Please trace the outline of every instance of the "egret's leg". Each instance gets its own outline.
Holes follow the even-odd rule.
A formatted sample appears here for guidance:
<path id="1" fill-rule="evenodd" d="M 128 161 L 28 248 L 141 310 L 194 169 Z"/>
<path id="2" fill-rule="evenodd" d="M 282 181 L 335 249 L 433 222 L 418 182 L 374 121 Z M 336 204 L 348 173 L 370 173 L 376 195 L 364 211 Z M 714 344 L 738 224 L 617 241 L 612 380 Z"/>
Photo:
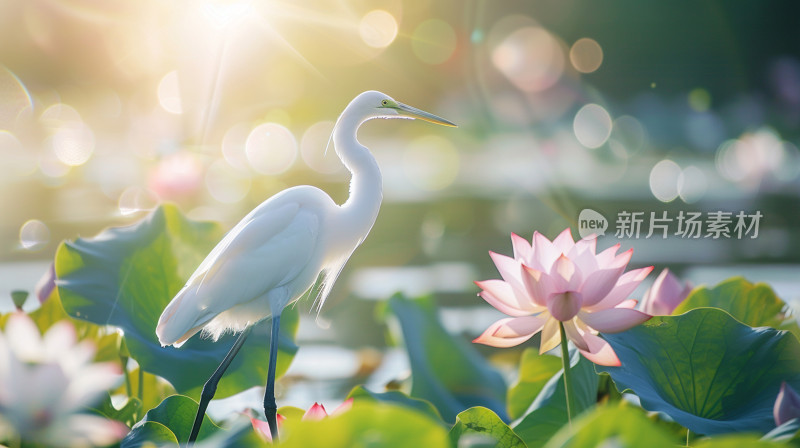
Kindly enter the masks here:
<path id="1" fill-rule="evenodd" d="M 252 325 L 246 328 L 239 336 L 221 363 L 204 385 L 201 395 L 201 399 L 191 432 L 188 440 L 189 444 L 193 443 L 197 438 L 208 404 L 215 394 L 219 381 L 234 358 L 243 345 L 252 330 Z"/>
<path id="2" fill-rule="evenodd" d="M 270 430 L 273 442 L 278 440 L 277 419 L 277 405 L 275 400 L 274 385 L 276 368 L 277 354 L 277 349 L 279 333 L 280 314 L 275 314 L 272 319 L 268 375 L 264 399 L 264 406 L 265 414 Z"/>

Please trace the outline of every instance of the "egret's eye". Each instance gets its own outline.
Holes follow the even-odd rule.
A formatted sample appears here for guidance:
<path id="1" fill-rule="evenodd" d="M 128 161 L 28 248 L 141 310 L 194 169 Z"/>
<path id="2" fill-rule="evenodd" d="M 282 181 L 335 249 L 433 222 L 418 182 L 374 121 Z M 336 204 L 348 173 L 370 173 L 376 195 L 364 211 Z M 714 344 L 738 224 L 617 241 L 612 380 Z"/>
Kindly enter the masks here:
<path id="1" fill-rule="evenodd" d="M 385 100 L 382 100 L 381 105 L 384 106 L 384 107 L 389 105 L 389 101 L 387 99 L 383 99 Z"/>

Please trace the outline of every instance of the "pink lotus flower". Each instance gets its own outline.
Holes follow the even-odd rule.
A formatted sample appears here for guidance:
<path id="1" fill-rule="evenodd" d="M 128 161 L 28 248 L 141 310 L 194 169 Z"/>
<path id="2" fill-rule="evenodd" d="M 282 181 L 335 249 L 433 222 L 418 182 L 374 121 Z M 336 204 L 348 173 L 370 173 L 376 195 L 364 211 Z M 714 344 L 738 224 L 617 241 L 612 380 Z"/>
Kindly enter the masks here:
<path id="1" fill-rule="evenodd" d="M 692 290 L 692 286 L 690 282 L 681 283 L 678 278 L 665 268 L 656 279 L 653 284 L 645 293 L 642 299 L 640 309 L 644 312 L 651 315 L 671 315 L 674 310 L 684 301 Z"/>
<path id="2" fill-rule="evenodd" d="M 652 316 L 632 308 L 636 305 L 636 300 L 626 300 L 628 296 L 651 271 L 653 266 L 623 273 L 632 255 L 632 249 L 618 255 L 619 244 L 596 255 L 596 239 L 584 239 L 575 243 L 568 228 L 552 241 L 535 231 L 531 244 L 521 237 L 512 234 L 514 258 L 489 252 L 503 279 L 475 282 L 482 290 L 479 295 L 498 310 L 512 317 L 499 320 L 490 326 L 475 342 L 497 347 L 509 347 L 521 344 L 537 333 L 542 332 L 540 353 L 546 352 L 560 345 L 559 322 L 563 322 L 566 334 L 585 357 L 595 363 L 610 366 L 620 366 L 620 361 L 609 344 L 597 336 L 598 332 L 613 333 L 624 331 L 648 320 Z"/>
<path id="3" fill-rule="evenodd" d="M 780 426 L 788 421 L 796 418 L 800 418 L 800 397 L 794 389 L 785 382 L 782 383 L 782 384 L 773 409 L 773 414 L 776 425 Z"/>
<path id="4" fill-rule="evenodd" d="M 320 420 L 331 415 L 336 415 L 345 412 L 351 408 L 353 403 L 353 397 L 346 400 L 330 414 L 328 414 L 323 405 L 315 402 L 305 413 L 301 420 L 311 420 L 313 421 Z M 271 432 L 268 423 L 259 419 L 251 418 L 251 422 L 255 431 L 266 441 L 272 441 Z M 277 418 L 278 428 L 280 428 L 281 424 L 286 418 L 278 413 Z"/>

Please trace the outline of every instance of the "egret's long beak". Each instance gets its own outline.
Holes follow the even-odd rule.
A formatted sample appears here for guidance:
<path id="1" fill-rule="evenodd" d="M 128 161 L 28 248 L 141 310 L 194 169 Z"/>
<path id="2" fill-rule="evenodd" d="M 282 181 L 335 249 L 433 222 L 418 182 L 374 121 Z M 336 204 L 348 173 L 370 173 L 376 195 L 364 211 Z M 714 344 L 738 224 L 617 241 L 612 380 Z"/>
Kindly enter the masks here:
<path id="1" fill-rule="evenodd" d="M 432 114 L 398 102 L 397 105 L 397 109 L 400 114 L 412 118 L 424 120 L 436 124 L 452 127 L 457 127 L 457 125 L 447 120 Z"/>

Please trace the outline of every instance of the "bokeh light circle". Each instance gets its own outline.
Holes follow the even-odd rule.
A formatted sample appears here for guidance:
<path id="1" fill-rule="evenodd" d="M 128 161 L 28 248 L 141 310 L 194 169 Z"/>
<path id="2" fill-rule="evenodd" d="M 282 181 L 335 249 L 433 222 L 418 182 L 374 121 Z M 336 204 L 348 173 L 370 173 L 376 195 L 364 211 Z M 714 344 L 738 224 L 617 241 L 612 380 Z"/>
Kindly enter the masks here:
<path id="1" fill-rule="evenodd" d="M 418 25 L 412 35 L 412 48 L 416 56 L 423 62 L 433 65 L 444 63 L 450 58 L 456 49 L 457 39 L 456 34 L 451 25 L 444 21 L 439 19 L 428 19 Z"/>
<path id="2" fill-rule="evenodd" d="M 707 188 L 707 181 L 705 172 L 698 167 L 692 165 L 683 169 L 678 179 L 678 190 L 681 200 L 687 203 L 694 203 L 700 200 L 705 195 Z"/>
<path id="3" fill-rule="evenodd" d="M 158 204 L 158 196 L 153 192 L 147 189 L 137 186 L 131 186 L 122 191 L 118 200 L 118 208 L 121 215 L 125 216 L 129 216 L 139 212 L 154 210 Z"/>
<path id="4" fill-rule="evenodd" d="M 213 198 L 222 203 L 235 203 L 240 201 L 246 197 L 251 187 L 251 180 L 246 174 L 228 164 L 226 160 L 220 159 L 211 164 L 208 168 L 205 178 L 205 184 L 208 191 Z"/>
<path id="5" fill-rule="evenodd" d="M 622 115 L 614 120 L 612 128 L 612 132 L 610 137 L 620 143 L 629 157 L 637 153 L 643 149 L 647 143 L 647 134 L 642 124 L 635 117 L 628 115 Z"/>
<path id="6" fill-rule="evenodd" d="M 710 94 L 706 89 L 700 88 L 694 88 L 688 95 L 688 103 L 690 107 L 694 110 L 698 112 L 705 112 L 710 108 L 711 104 L 711 98 Z"/>
<path id="7" fill-rule="evenodd" d="M 19 235 L 19 239 L 21 247 L 26 250 L 35 250 L 40 248 L 49 242 L 50 238 L 50 231 L 47 225 L 40 220 L 32 219 L 25 222 L 20 228 Z"/>
<path id="8" fill-rule="evenodd" d="M 457 150 L 449 140 L 439 136 L 425 136 L 413 140 L 404 153 L 403 164 L 406 176 L 412 184 L 423 190 L 434 191 L 443 189 L 451 185 L 455 180 L 459 171 L 460 160 Z"/>
<path id="9" fill-rule="evenodd" d="M 224 135 L 221 145 L 221 151 L 224 158 L 231 166 L 241 170 L 249 170 L 249 163 L 245 151 L 246 143 L 252 127 L 245 123 L 240 123 L 231 127 Z"/>
<path id="10" fill-rule="evenodd" d="M 182 114 L 183 110 L 182 105 L 179 80 L 177 71 L 171 71 L 164 76 L 159 83 L 157 90 L 158 101 L 162 108 L 168 112 L 174 114 Z"/>
<path id="11" fill-rule="evenodd" d="M 561 46 L 556 38 L 543 28 L 534 26 L 528 26 L 516 30 L 510 34 L 495 47 L 492 53 L 492 61 L 496 68 L 502 73 L 519 89 L 528 92 L 538 92 L 552 87 L 562 75 L 564 67 L 564 55 Z"/>
<path id="12" fill-rule="evenodd" d="M 39 116 L 39 122 L 51 132 L 57 132 L 60 127 L 67 124 L 78 123 L 82 123 L 83 120 L 79 112 L 73 107 L 68 104 L 62 103 L 55 103 L 46 108 Z"/>
<path id="13" fill-rule="evenodd" d="M 284 126 L 274 123 L 266 123 L 258 126 L 251 131 L 245 143 L 245 151 L 247 159 L 254 170 L 259 173 L 267 175 L 275 175 L 280 174 L 288 170 L 294 162 L 297 156 L 297 142 L 292 133 Z"/>
<path id="14" fill-rule="evenodd" d="M 574 68 L 581 73 L 591 73 L 595 71 L 601 66 L 603 59 L 603 52 L 601 46 L 594 40 L 590 38 L 581 38 L 574 43 L 570 50 L 569 55 L 570 60 Z"/>
<path id="15" fill-rule="evenodd" d="M 398 31 L 398 25 L 394 16 L 390 13 L 384 10 L 372 10 L 365 15 L 361 20 L 359 24 L 359 34 L 364 43 L 374 48 L 384 48 L 389 46 L 396 38 Z"/>
<path id="16" fill-rule="evenodd" d="M 54 180 L 62 178 L 68 174 L 71 167 L 59 159 L 51 149 L 42 153 L 38 161 L 38 166 L 41 173 L 51 180 Z M 48 139 L 51 144 L 52 149 L 52 138 Z"/>
<path id="17" fill-rule="evenodd" d="M 671 160 L 666 159 L 659 162 L 652 168 L 649 178 L 649 183 L 652 194 L 659 200 L 663 202 L 671 202 L 677 197 L 679 193 L 678 189 L 679 179 L 682 173 L 680 166 Z"/>
<path id="18" fill-rule="evenodd" d="M 81 122 L 70 122 L 62 125 L 52 138 L 53 151 L 57 158 L 66 165 L 73 166 L 78 166 L 83 164 L 88 161 L 94 151 L 95 143 L 95 139 L 94 134 L 88 126 Z"/>
<path id="19" fill-rule="evenodd" d="M 335 123 L 332 121 L 321 121 L 312 125 L 304 132 L 300 142 L 300 154 L 306 164 L 315 171 L 325 174 L 332 174 L 344 171 L 344 167 L 335 152 L 331 136 Z"/>
<path id="20" fill-rule="evenodd" d="M 583 146 L 592 149 L 602 146 L 610 136 L 612 127 L 612 121 L 610 115 L 602 106 L 595 104 L 587 104 L 580 109 L 575 116 L 573 123 L 573 130 L 576 138 Z"/>

